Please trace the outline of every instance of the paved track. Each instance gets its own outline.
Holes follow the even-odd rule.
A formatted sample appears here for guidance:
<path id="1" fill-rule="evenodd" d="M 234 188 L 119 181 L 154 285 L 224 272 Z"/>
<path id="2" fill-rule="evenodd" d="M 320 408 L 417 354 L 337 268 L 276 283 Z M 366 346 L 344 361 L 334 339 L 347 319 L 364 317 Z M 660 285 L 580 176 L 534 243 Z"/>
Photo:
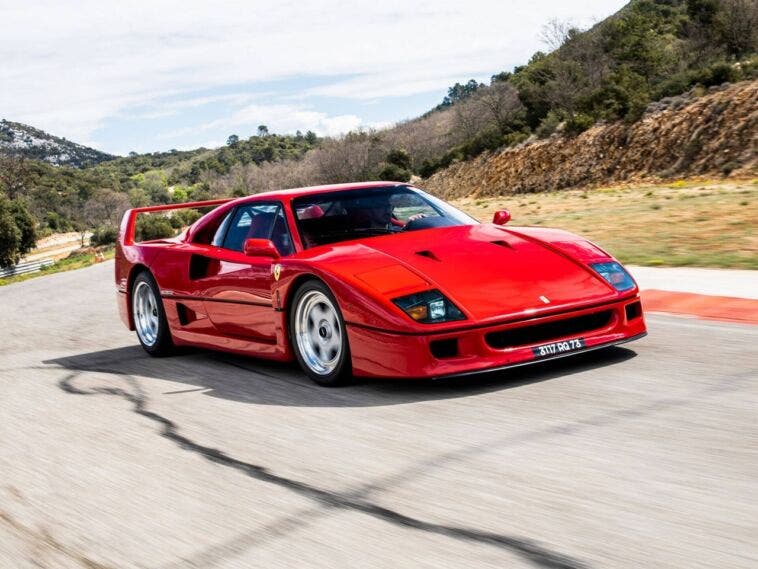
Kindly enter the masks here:
<path id="1" fill-rule="evenodd" d="M 118 321 L 113 300 L 112 263 L 0 287 L 0 568 L 229 567 L 758 567 L 758 328 L 658 316 L 649 317 L 650 336 L 626 347 L 452 383 L 366 383 L 334 391 L 313 386 L 295 368 L 202 351 L 166 359 L 149 359 Z"/>

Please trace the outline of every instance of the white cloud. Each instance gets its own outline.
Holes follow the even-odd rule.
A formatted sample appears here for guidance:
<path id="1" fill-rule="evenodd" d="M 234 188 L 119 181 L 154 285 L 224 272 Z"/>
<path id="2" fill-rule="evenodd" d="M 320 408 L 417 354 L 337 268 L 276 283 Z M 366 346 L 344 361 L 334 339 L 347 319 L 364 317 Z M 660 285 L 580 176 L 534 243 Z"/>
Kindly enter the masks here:
<path id="1" fill-rule="evenodd" d="M 192 97 L 191 93 L 290 77 L 323 76 L 343 77 L 328 85 L 303 90 L 302 97 L 322 95 L 358 99 L 372 99 L 443 90 L 452 82 L 474 76 L 484 77 L 525 61 L 539 47 L 539 27 L 551 17 L 582 22 L 611 13 L 626 3 L 622 0 L 587 0 L 579 5 L 558 0 L 483 0 L 387 1 L 380 2 L 328 0 L 317 2 L 231 0 L 223 3 L 180 0 L 137 0 L 129 3 L 100 0 L 1 0 L 0 5 L 0 61 L 2 65 L 0 108 L 5 118 L 24 121 L 72 139 L 87 140 L 108 121 L 137 107 L 149 116 L 170 116 L 185 105 L 219 102 L 235 95 L 213 95 L 172 103 L 166 99 Z M 286 108 L 284 95 L 265 101 L 273 119 L 294 126 L 295 119 L 303 121 L 296 129 L 319 128 L 324 134 L 356 124 L 354 115 L 332 116 L 299 105 L 291 118 L 276 113 Z"/>

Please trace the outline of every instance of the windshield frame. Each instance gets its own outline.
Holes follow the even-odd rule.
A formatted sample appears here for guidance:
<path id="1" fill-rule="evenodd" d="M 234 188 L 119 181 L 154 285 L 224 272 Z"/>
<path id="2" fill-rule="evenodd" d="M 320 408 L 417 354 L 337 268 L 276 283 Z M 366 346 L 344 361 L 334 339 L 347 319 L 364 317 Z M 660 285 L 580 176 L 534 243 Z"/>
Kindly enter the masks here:
<path id="1" fill-rule="evenodd" d="M 309 240 L 304 232 L 302 221 L 298 216 L 298 209 L 326 202 L 337 202 L 342 195 L 347 199 L 368 199 L 376 197 L 383 192 L 389 195 L 400 193 L 408 193 L 417 196 L 441 217 L 455 221 L 454 225 L 477 225 L 481 223 L 476 219 L 446 202 L 410 185 L 387 184 L 386 186 L 344 189 L 308 194 L 294 198 L 289 202 L 290 212 L 303 250 L 326 245 L 330 245 L 367 238 L 384 236 L 403 232 L 401 227 L 394 231 L 389 230 L 383 231 L 377 228 L 375 232 L 367 229 L 364 234 L 359 234 L 359 227 L 354 233 L 346 232 L 344 238 L 322 243 L 309 244 Z M 420 228 L 413 231 L 423 231 L 427 228 Z"/>

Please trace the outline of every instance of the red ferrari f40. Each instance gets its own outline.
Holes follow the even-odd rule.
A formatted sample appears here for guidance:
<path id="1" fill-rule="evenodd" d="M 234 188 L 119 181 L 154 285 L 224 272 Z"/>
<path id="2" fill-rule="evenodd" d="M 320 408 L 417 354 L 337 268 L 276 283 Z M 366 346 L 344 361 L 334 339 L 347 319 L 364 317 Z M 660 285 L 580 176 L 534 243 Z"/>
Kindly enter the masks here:
<path id="1" fill-rule="evenodd" d="M 506 210 L 497 212 L 492 222 L 483 224 L 441 200 L 405 183 L 375 182 L 313 187 L 264 193 L 243 198 L 131 209 L 123 217 L 116 252 L 115 277 L 120 317 L 150 355 L 167 355 L 174 346 L 191 345 L 282 361 L 296 360 L 307 375 L 321 385 L 334 386 L 360 376 L 403 378 L 438 378 L 517 366 L 620 344 L 644 336 L 646 331 L 637 284 L 617 260 L 589 240 L 558 229 L 505 226 L 511 217 Z M 135 235 L 139 213 L 170 217 L 173 209 L 214 207 L 177 237 L 138 242 Z"/>

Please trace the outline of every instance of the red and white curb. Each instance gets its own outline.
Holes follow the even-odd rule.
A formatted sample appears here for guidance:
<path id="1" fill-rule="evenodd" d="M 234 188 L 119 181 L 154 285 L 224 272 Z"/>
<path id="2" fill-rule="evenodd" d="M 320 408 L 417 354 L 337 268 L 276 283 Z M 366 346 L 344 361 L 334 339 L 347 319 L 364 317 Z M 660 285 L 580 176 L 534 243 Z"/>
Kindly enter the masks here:
<path id="1" fill-rule="evenodd" d="M 758 300 L 680 292 L 657 290 L 643 290 L 641 294 L 643 309 L 646 313 L 659 312 L 682 315 L 687 315 L 709 320 L 715 320 L 758 325 Z"/>
<path id="2" fill-rule="evenodd" d="M 684 268 L 628 267 L 640 286 L 643 307 L 646 312 L 659 312 L 691 316 L 704 319 L 749 324 L 758 324 L 758 271 Z"/>

